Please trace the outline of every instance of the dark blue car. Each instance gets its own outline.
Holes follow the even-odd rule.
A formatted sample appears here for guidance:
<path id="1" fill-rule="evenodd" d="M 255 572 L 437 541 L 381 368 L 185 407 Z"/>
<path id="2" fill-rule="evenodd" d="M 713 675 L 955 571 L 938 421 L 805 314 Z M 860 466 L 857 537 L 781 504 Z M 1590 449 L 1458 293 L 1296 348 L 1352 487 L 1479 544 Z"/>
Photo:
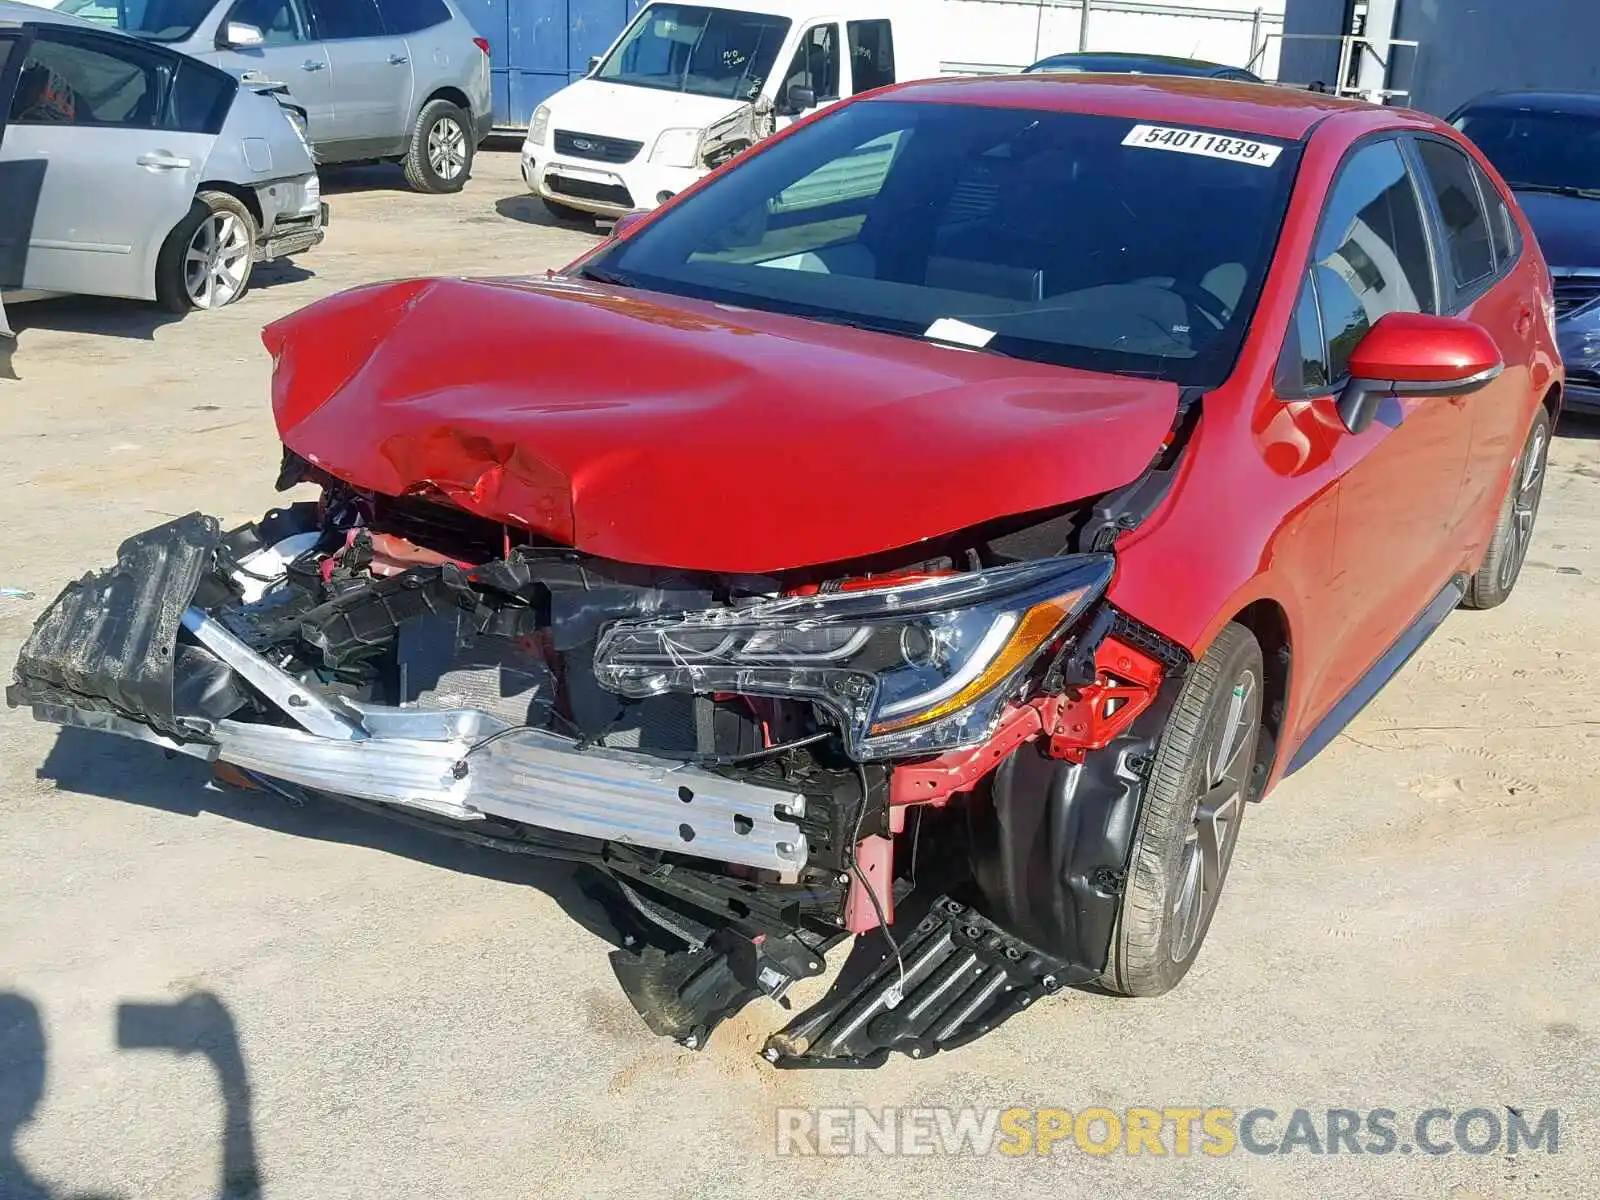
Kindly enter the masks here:
<path id="1" fill-rule="evenodd" d="M 1517 92 L 1491 94 L 1471 101 L 1450 117 L 1451 123 L 1476 142 L 1514 190 L 1554 274 L 1558 338 L 1568 374 L 1565 406 L 1600 413 L 1600 93 Z"/>
<path id="2" fill-rule="evenodd" d="M 1242 68 L 1185 58 L 1120 52 L 1070 52 L 1050 56 L 1026 68 L 1024 73 L 1107 73 L 1205 77 L 1244 82 L 1261 83 L 1260 77 Z"/>

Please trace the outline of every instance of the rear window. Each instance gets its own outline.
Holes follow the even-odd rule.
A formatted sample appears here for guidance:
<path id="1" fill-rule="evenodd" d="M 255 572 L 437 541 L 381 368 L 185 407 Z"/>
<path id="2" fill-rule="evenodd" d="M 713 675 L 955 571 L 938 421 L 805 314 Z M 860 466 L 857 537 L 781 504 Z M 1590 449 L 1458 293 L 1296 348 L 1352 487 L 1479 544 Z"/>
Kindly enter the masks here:
<path id="1" fill-rule="evenodd" d="M 859 93 L 896 83 L 891 22 L 887 20 L 865 20 L 847 22 L 847 33 L 852 65 L 853 91 Z"/>
<path id="2" fill-rule="evenodd" d="M 1219 131 L 1154 127 L 1127 119 L 1058 112 L 883 100 L 837 110 L 752 156 L 589 264 L 598 277 L 915 337 L 929 337 L 1023 358 L 1093 369 L 1153 375 L 1183 384 L 1215 385 L 1228 375 L 1242 342 L 1285 211 L 1300 147 Z"/>
<path id="3" fill-rule="evenodd" d="M 413 33 L 439 25 L 450 19 L 450 12 L 442 0 L 379 0 L 379 7 L 386 28 L 390 33 L 405 34 Z"/>

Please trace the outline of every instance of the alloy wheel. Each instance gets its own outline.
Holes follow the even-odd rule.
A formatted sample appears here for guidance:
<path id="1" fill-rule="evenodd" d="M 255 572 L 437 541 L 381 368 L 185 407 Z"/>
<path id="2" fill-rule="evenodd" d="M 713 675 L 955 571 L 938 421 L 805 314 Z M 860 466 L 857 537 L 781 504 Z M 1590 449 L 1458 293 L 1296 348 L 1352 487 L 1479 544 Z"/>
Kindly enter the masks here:
<path id="1" fill-rule="evenodd" d="M 190 302 L 198 309 L 220 308 L 237 298 L 244 289 L 249 273 L 252 250 L 250 235 L 243 222 L 233 213 L 222 211 L 209 214 L 196 229 L 185 255 L 184 272 L 185 288 Z"/>
<path id="2" fill-rule="evenodd" d="M 438 119 L 428 132 L 428 157 L 431 168 L 441 180 L 452 181 L 461 175 L 467 164 L 467 141 L 463 129 L 455 119 L 445 116 Z"/>
<path id="3" fill-rule="evenodd" d="M 1254 748 L 1261 710 L 1260 684 L 1253 670 L 1245 670 L 1234 682 L 1226 709 L 1201 757 L 1203 768 L 1202 789 L 1196 803 L 1194 818 L 1183 845 L 1172 905 L 1174 935 L 1171 950 L 1172 960 L 1182 962 L 1193 952 L 1215 909 L 1236 841 L 1254 765 Z"/>
<path id="4" fill-rule="evenodd" d="M 1537 426 L 1522 464 L 1512 504 L 1509 552 L 1501 563 L 1499 584 L 1502 589 L 1508 589 L 1519 573 L 1530 545 L 1544 482 L 1548 433 L 1542 424 Z"/>

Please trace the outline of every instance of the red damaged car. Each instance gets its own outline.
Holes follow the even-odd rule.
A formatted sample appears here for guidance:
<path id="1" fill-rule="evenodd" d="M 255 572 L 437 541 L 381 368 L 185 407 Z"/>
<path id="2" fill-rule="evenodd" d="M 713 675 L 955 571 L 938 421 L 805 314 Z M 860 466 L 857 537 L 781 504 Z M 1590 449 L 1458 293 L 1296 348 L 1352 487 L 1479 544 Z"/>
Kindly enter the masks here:
<path id="1" fill-rule="evenodd" d="M 1214 915 L 1247 805 L 1322 749 L 1454 608 L 1498 605 L 1515 585 L 1538 509 L 1548 439 L 1562 399 L 1549 274 L 1525 222 L 1489 163 L 1451 128 L 1418 113 L 1211 81 L 1018 77 L 914 82 L 839 105 L 760 146 L 548 279 L 396 281 L 335 296 L 267 328 L 285 488 L 312 482 L 322 492 L 230 532 L 198 513 L 130 538 L 115 567 L 70 585 L 41 618 L 21 654 L 7 699 L 47 721 L 122 734 L 205 759 L 264 793 L 334 796 L 493 846 L 581 862 L 619 925 L 615 972 L 650 1027 L 693 1047 L 739 1006 L 823 971 L 825 951 L 859 934 L 833 990 L 766 1045 L 777 1065 L 860 1064 L 962 1044 L 1057 988 L 1091 982 L 1136 997 L 1169 990 L 1191 966 Z"/>

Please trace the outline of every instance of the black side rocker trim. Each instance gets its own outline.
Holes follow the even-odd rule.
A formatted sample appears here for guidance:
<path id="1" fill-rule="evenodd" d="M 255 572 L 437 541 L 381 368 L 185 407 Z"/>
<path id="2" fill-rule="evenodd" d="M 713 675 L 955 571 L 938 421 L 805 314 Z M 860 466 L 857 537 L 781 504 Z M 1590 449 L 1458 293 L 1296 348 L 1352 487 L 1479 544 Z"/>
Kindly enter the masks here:
<path id="1" fill-rule="evenodd" d="M 1302 768 L 1331 743 L 1401 669 L 1458 606 L 1466 593 L 1468 578 L 1459 574 L 1450 581 L 1328 713 L 1297 749 L 1285 772 L 1285 777 Z"/>

